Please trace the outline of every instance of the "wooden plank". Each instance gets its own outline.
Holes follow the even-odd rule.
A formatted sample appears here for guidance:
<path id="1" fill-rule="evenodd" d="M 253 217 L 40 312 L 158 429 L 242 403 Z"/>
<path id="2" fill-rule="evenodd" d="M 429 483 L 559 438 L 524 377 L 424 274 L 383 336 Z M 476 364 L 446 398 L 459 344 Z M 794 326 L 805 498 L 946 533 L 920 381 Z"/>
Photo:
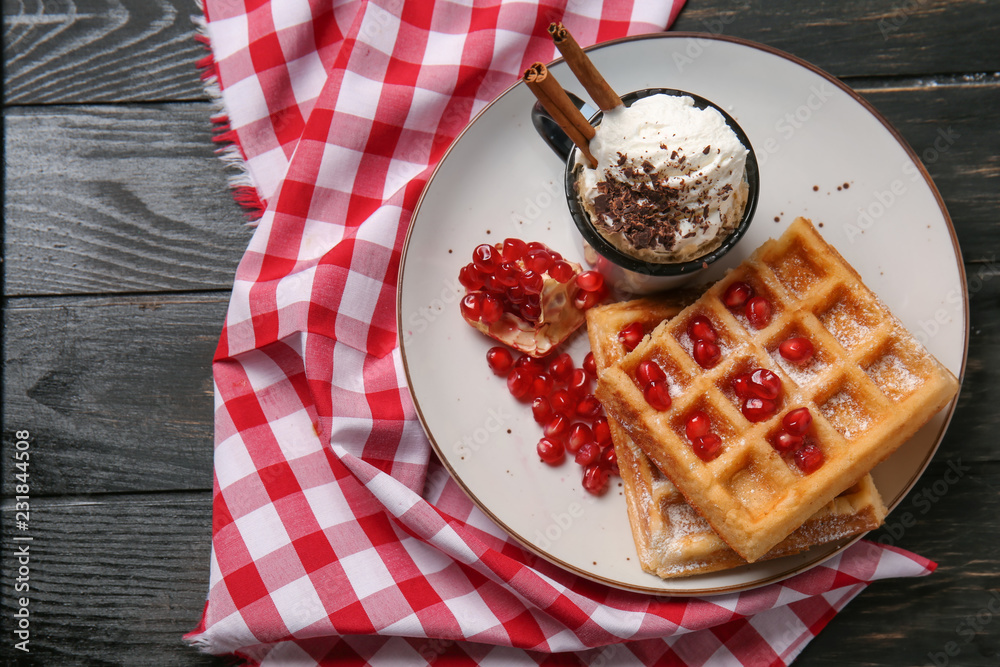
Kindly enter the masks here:
<path id="1" fill-rule="evenodd" d="M 878 86 L 867 85 L 858 91 L 869 101 L 897 128 L 925 165 L 942 195 L 954 222 L 967 260 L 979 259 L 999 251 L 996 229 L 997 212 L 1000 208 L 1000 137 L 994 128 L 1000 125 L 1000 75 L 994 74 L 971 81 L 944 80 L 933 86 L 927 80 L 888 82 Z"/>
<path id="2" fill-rule="evenodd" d="M 26 0 L 3 4 L 4 24 L 5 100 L 7 104 L 77 103 L 206 99 L 195 63 L 206 54 L 204 47 L 195 41 L 192 16 L 199 13 L 197 5 L 189 0 Z"/>
<path id="3" fill-rule="evenodd" d="M 224 317 L 227 295 L 210 295 L 146 297 L 17 299 L 10 302 L 6 315 L 4 418 L 8 429 L 28 428 L 37 436 L 36 448 L 47 462 L 34 481 L 37 493 L 63 494 L 211 488 L 212 396 L 210 361 Z M 959 404 L 943 446 L 977 463 L 999 460 L 992 434 L 1000 430 L 1000 414 L 995 409 L 990 389 L 1000 384 L 1000 321 L 994 305 L 1000 297 L 1000 269 L 994 264 L 969 264 L 969 289 L 973 317 L 968 367 Z"/>
<path id="4" fill-rule="evenodd" d="M 5 573 L 18 571 L 14 545 L 29 547 L 29 591 L 15 594 L 30 597 L 30 655 L 26 656 L 14 648 L 12 620 L 17 607 L 12 578 L 6 578 L 1 591 L 4 641 L 0 645 L 0 663 L 7 665 L 221 665 L 230 663 L 197 652 L 182 641 L 182 636 L 197 626 L 207 596 L 211 531 L 211 493 L 169 494 L 98 499 L 32 499 L 29 531 L 17 531 L 11 522 L 4 522 L 2 534 L 5 548 L 2 559 Z M 4 501 L 3 514 L 13 516 L 12 502 Z M 32 536 L 31 542 L 14 542 L 13 537 Z"/>
<path id="5" fill-rule="evenodd" d="M 195 40 L 190 16 L 198 11 L 188 0 L 126 0 L 118 3 L 107 0 L 31 0 L 4 5 L 7 104 L 38 104 L 205 99 L 194 63 L 205 53 Z M 1000 6 L 969 0 L 924 0 L 920 2 L 852 0 L 838 3 L 804 3 L 793 0 L 732 3 L 721 0 L 705 0 L 685 6 L 673 29 L 735 36 L 770 44 L 812 62 L 839 76 L 904 75 L 965 72 L 993 72 L 1000 69 L 1000 54 L 992 47 L 1000 36 Z"/>
<path id="6" fill-rule="evenodd" d="M 129 664 L 197 665 L 216 664 L 182 645 L 179 637 L 196 625 L 207 593 L 208 559 L 211 521 L 209 492 L 86 498 L 32 499 L 31 527 L 24 534 L 6 521 L 1 535 L 8 546 L 16 535 L 32 535 L 32 651 L 43 664 Z M 872 536 L 938 561 L 939 570 L 928 578 L 879 581 L 857 597 L 806 650 L 797 665 L 922 665 L 930 661 L 926 654 L 942 650 L 952 640 L 962 649 L 959 664 L 977 667 L 996 664 L 996 630 L 990 623 L 971 638 L 955 628 L 988 607 L 1000 583 L 1000 560 L 994 547 L 1000 537 L 1000 466 L 993 463 L 950 474 L 955 457 L 948 456 L 932 464 L 914 492 L 926 500 L 904 506 L 914 517 L 904 527 L 899 510 L 889 517 L 889 528 Z M 6 586 L 1 590 L 4 625 L 12 618 L 12 591 Z M 11 641 L 0 644 L 0 662 L 12 655 Z M 12 566 L 10 553 L 4 556 L 4 567 Z M 3 507 L 5 517 L 11 513 L 8 500 Z"/>
<path id="7" fill-rule="evenodd" d="M 32 494 L 42 495 L 212 488 L 213 400 L 211 361 L 223 323 L 228 294 L 193 296 L 16 300 L 8 304 L 4 319 L 4 422 L 6 430 L 28 429 L 32 435 Z M 12 479 L 4 478 L 4 493 L 11 493 Z M 5 441 L 3 452 L 6 457 L 12 444 Z"/>
<path id="8" fill-rule="evenodd" d="M 802 58 L 838 76 L 898 76 L 949 73 L 996 72 L 1000 67 L 1000 53 L 994 46 L 1000 36 L 1000 5 L 973 0 L 876 0 L 846 0 L 842 2 L 809 2 L 756 0 L 738 3 L 711 0 L 687 3 L 672 29 L 703 32 L 742 38 L 764 43 Z"/>
<path id="9" fill-rule="evenodd" d="M 252 233 L 242 210 L 232 199 L 225 168 L 213 152 L 208 103 L 136 106 L 8 108 L 6 118 L 5 278 L 7 295 L 138 292 L 230 288 L 237 263 Z"/>
<path id="10" fill-rule="evenodd" d="M 145 490 L 175 488 L 209 488 L 212 423 L 210 361 L 225 312 L 224 295 L 194 297 L 90 299 L 33 299 L 12 301 L 6 317 L 6 379 L 4 409 L 7 428 L 29 428 L 54 465 L 36 472 L 36 491 L 48 494 Z M 999 380 L 997 313 L 989 307 L 1000 290 L 999 273 L 985 266 L 969 266 L 973 334 L 967 373 L 958 408 L 944 445 L 957 442 L 973 461 L 996 460 L 996 451 L 988 435 L 1000 426 L 998 415 L 991 408 L 988 389 Z"/>
<path id="11" fill-rule="evenodd" d="M 887 518 L 887 525 L 871 537 L 920 554 L 937 562 L 939 567 L 932 575 L 921 579 L 901 579 L 876 582 L 851 603 L 802 653 L 795 666 L 890 665 L 958 665 L 973 667 L 996 665 L 1000 657 L 1000 556 L 995 546 L 1000 543 L 1000 495 L 996 491 L 1000 477 L 1000 466 L 995 462 L 972 465 L 957 452 L 943 449 L 905 502 Z"/>
<path id="12" fill-rule="evenodd" d="M 136 106 L 24 108 L 7 110 L 6 290 L 10 296 L 229 288 L 236 264 L 251 235 L 241 211 L 230 199 L 223 168 L 211 150 L 207 104 Z M 957 226 L 963 247 L 996 252 L 995 222 L 1000 200 L 1000 136 L 994 130 L 1000 122 L 1000 77 L 970 83 L 867 85 L 860 90 L 897 128 L 926 163 Z"/>

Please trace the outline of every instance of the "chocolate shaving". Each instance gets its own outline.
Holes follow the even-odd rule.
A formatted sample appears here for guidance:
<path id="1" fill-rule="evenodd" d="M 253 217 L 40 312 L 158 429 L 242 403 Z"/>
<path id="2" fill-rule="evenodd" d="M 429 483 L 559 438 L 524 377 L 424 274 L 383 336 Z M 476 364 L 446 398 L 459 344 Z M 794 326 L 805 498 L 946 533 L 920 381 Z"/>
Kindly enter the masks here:
<path id="1" fill-rule="evenodd" d="M 597 217 L 614 231 L 623 235 L 635 247 L 658 247 L 669 251 L 675 247 L 681 222 L 690 221 L 703 230 L 708 224 L 700 209 L 708 206 L 699 201 L 699 209 L 693 211 L 678 204 L 680 191 L 666 184 L 656 173 L 652 173 L 649 179 L 627 183 L 614 179 L 607 179 L 598 183 L 598 193 L 593 202 Z M 689 237 L 695 233 L 690 230 L 684 238 Z"/>
<path id="2" fill-rule="evenodd" d="M 703 154 L 707 155 L 710 151 L 711 147 L 712 146 L 708 145 L 703 149 Z"/>

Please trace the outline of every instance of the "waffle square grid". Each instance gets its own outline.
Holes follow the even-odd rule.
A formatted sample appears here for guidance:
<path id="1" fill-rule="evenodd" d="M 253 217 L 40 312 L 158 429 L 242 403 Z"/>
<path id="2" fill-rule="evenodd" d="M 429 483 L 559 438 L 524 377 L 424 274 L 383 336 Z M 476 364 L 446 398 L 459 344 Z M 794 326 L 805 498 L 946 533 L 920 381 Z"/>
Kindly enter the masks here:
<path id="1" fill-rule="evenodd" d="M 624 488 L 628 515 L 639 560 L 644 571 L 665 578 L 705 573 L 746 565 L 746 561 L 725 544 L 675 487 L 631 439 L 617 420 L 608 417 Z M 885 518 L 886 509 L 870 475 L 865 475 L 858 483 L 820 509 L 801 526 L 761 558 L 768 559 L 793 554 L 813 546 L 830 542 L 877 528 Z M 599 376 L 626 356 L 627 351 L 617 334 L 628 325 L 639 323 L 647 332 L 679 313 L 699 294 L 673 293 L 663 297 L 646 298 L 594 307 L 587 312 L 587 329 Z"/>
<path id="2" fill-rule="evenodd" d="M 596 393 L 610 413 L 716 531 L 740 555 L 751 563 L 764 555 L 824 505 L 857 482 L 950 401 L 958 389 L 958 380 L 916 341 L 861 280 L 860 276 L 819 234 L 809 221 L 799 217 L 777 241 L 772 239 L 676 317 L 659 325 L 635 350 L 601 376 Z M 808 476 L 801 473 L 790 459 L 774 450 L 769 441 L 781 428 L 781 419 L 789 410 L 805 406 L 813 413 L 813 441 L 824 453 L 823 467 Z M 733 377 L 756 368 L 772 369 L 782 380 L 783 392 L 775 415 L 757 424 L 745 419 L 732 386 Z M 727 286 L 742 280 L 773 305 L 771 324 L 756 331 L 743 314 L 730 311 L 720 299 Z M 684 434 L 685 419 L 696 410 L 706 411 L 724 444 L 719 456 L 706 464 L 694 454 Z M 717 330 L 723 358 L 713 369 L 702 369 L 694 360 L 687 326 L 696 315 L 707 316 Z M 637 366 L 650 358 L 666 372 L 673 400 L 670 409 L 659 413 L 647 404 L 635 378 Z M 784 360 L 776 350 L 782 341 L 799 334 L 810 338 L 816 351 L 813 359 L 801 369 Z"/>

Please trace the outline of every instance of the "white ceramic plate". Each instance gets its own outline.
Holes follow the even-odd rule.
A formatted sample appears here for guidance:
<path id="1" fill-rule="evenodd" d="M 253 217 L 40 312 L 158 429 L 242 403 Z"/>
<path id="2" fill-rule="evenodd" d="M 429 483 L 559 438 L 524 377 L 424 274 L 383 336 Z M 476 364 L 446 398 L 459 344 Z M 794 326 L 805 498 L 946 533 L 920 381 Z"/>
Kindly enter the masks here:
<path id="1" fill-rule="evenodd" d="M 468 326 L 460 316 L 458 273 L 476 245 L 512 236 L 544 242 L 573 260 L 582 260 L 561 188 L 563 165 L 535 133 L 528 116 L 535 97 L 520 83 L 508 90 L 481 112 L 452 146 L 432 176 L 416 210 L 404 252 L 398 301 L 398 324 L 406 374 L 422 423 L 439 457 L 476 504 L 528 549 L 582 576 L 626 589 L 671 594 L 712 594 L 750 588 L 793 575 L 833 555 L 850 542 L 815 548 L 799 555 L 719 573 L 664 581 L 640 570 L 620 485 L 596 500 L 581 488 L 581 468 L 570 460 L 555 469 L 540 463 L 534 449 L 541 432 L 527 407 L 516 402 L 486 365 L 485 351 L 495 343 Z M 760 162 L 761 198 L 754 223 L 739 246 L 712 269 L 716 274 L 740 262 L 767 238 L 779 235 L 798 214 L 809 217 L 909 329 L 958 377 L 964 369 L 968 334 L 967 299 L 961 254 L 945 206 L 914 152 L 861 98 L 809 64 L 770 48 L 738 40 L 670 32 L 617 41 L 589 50 L 592 60 L 616 90 L 624 92 L 649 87 L 672 87 L 700 94 L 727 109 L 748 133 Z M 889 506 L 897 506 L 923 471 L 940 442 L 954 407 L 950 406 L 873 472 L 876 483 Z M 566 89 L 588 98 L 561 60 L 550 69 Z M 579 362 L 589 348 L 585 335 L 575 338 L 568 349 Z"/>

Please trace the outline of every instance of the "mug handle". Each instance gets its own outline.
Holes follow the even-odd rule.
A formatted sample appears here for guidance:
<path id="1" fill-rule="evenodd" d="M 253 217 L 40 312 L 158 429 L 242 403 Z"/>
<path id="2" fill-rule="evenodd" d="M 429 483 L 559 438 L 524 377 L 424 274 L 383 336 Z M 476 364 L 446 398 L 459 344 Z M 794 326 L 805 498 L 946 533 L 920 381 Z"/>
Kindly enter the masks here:
<path id="1" fill-rule="evenodd" d="M 568 158 L 575 145 L 539 102 L 533 105 L 531 112 L 532 123 L 535 129 L 548 146 L 565 162 Z M 573 103 L 583 114 L 588 119 L 597 113 L 597 109 L 589 105 L 573 93 L 567 91 L 567 94 Z"/>

